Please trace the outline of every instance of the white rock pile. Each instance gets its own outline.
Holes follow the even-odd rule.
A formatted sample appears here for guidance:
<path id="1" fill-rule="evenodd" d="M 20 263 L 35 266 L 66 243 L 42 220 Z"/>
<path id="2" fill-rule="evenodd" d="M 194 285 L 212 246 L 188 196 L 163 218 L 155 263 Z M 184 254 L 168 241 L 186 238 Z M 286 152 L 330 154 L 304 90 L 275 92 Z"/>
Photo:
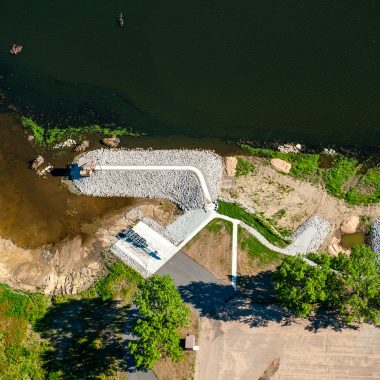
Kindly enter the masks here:
<path id="1" fill-rule="evenodd" d="M 188 236 L 198 227 L 209 217 L 208 213 L 202 209 L 192 210 L 187 212 L 179 217 L 172 223 L 167 226 L 166 230 L 170 235 L 175 244 L 178 244 L 184 240 Z"/>
<path id="2" fill-rule="evenodd" d="M 374 222 L 371 227 L 370 238 L 371 249 L 376 253 L 380 254 L 380 217 L 378 217 Z"/>
<path id="3" fill-rule="evenodd" d="M 308 219 L 296 229 L 292 235 L 293 242 L 295 241 L 303 235 L 306 237 L 309 236 L 311 241 L 308 240 L 308 246 L 304 248 L 306 252 L 312 252 L 317 250 L 322 244 L 326 239 L 331 229 L 331 226 L 328 221 L 318 216 L 313 216 Z"/>
<path id="4" fill-rule="evenodd" d="M 197 177 L 192 171 L 153 171 L 97 170 L 92 176 L 73 181 L 78 190 L 88 195 L 104 197 L 117 196 L 148 198 L 164 198 L 176 203 L 182 210 L 200 209 L 204 204 L 204 195 Z M 151 150 L 99 149 L 82 154 L 83 159 L 95 160 L 97 165 L 159 166 L 193 166 L 199 169 L 203 174 L 212 198 L 216 200 L 220 190 L 223 169 L 221 157 L 213 152 L 204 150 Z"/>

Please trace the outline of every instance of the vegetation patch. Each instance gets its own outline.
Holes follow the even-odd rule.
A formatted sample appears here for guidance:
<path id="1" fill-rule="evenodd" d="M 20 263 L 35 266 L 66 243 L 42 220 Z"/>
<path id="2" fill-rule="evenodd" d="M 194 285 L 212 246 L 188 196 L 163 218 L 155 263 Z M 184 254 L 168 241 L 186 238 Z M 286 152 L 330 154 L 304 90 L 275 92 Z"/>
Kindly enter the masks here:
<path id="1" fill-rule="evenodd" d="M 227 221 L 223 219 L 215 218 L 206 226 L 207 231 L 213 233 L 217 233 L 221 232 L 224 227 L 226 231 L 230 234 L 232 234 L 232 223 Z"/>
<path id="2" fill-rule="evenodd" d="M 8 286 L 0 284 L 0 378 L 16 380 L 33 379 L 62 379 L 113 378 L 125 364 L 125 344 L 123 337 L 129 305 L 138 285 L 142 280 L 141 276 L 129 267 L 120 262 L 108 263 L 106 276 L 100 279 L 88 290 L 76 295 L 65 295 L 50 297 L 39 294 L 33 294 L 12 290 Z"/>
<path id="3" fill-rule="evenodd" d="M 179 362 L 175 362 L 169 358 L 163 359 L 157 362 L 153 368 L 153 370 L 158 379 L 159 380 L 189 380 L 194 378 L 196 357 L 196 351 L 187 351 L 184 356 L 184 360 Z M 195 335 L 196 339 L 196 343 L 198 342 L 200 321 L 199 317 L 197 313 L 194 309 L 191 309 L 190 319 L 190 323 L 188 327 L 183 328 L 179 329 L 179 333 L 183 342 L 187 335 Z"/>
<path id="4" fill-rule="evenodd" d="M 255 148 L 245 144 L 239 144 L 240 147 L 255 156 L 270 158 L 279 158 L 292 164 L 290 175 L 307 180 L 313 183 L 323 183 L 327 189 L 333 196 L 344 199 L 350 203 L 357 204 L 362 203 L 366 204 L 371 203 L 375 203 L 380 201 L 380 170 L 379 163 L 367 162 L 360 163 L 357 159 L 347 157 L 341 154 L 334 155 L 331 159 L 331 164 L 327 167 L 323 168 L 319 166 L 320 158 L 325 156 L 318 154 L 296 153 L 284 153 L 264 148 Z"/>
<path id="5" fill-rule="evenodd" d="M 255 173 L 257 171 L 256 170 L 255 166 L 245 159 L 240 157 L 237 157 L 236 174 L 237 177 L 249 175 L 247 174 L 251 173 Z"/>
<path id="6" fill-rule="evenodd" d="M 45 314 L 48 308 L 48 300 L 44 295 L 30 294 L 19 291 L 14 291 L 6 285 L 0 284 L 0 377 L 3 379 L 32 379 L 41 380 L 46 378 L 46 372 L 43 366 L 43 358 L 47 348 L 47 344 L 39 339 L 32 329 L 36 324 Z"/>
<path id="7" fill-rule="evenodd" d="M 353 323 L 370 322 L 376 324 L 380 324 L 380 265 L 377 255 L 366 245 L 353 246 L 350 258 L 341 252 L 338 257 L 333 257 L 326 254 L 308 254 L 309 258 L 319 265 L 310 267 L 301 257 L 286 257 L 276 273 L 275 282 L 279 301 L 297 316 L 302 317 L 312 316 L 320 310 L 333 312 L 339 315 L 342 321 L 346 323 Z"/>
<path id="8" fill-rule="evenodd" d="M 136 137 L 143 135 L 130 129 L 122 128 L 113 128 L 103 127 L 96 124 L 78 127 L 58 128 L 50 128 L 46 129 L 35 122 L 30 118 L 22 117 L 21 120 L 22 125 L 32 133 L 36 144 L 49 147 L 53 145 L 64 141 L 68 139 L 83 139 L 92 134 L 98 134 L 104 136 L 121 136 L 126 135 Z"/>
<path id="9" fill-rule="evenodd" d="M 268 266 L 279 265 L 285 257 L 283 254 L 273 251 L 263 245 L 254 237 L 250 235 L 239 226 L 239 237 L 238 235 L 239 248 L 247 253 L 249 258 L 252 260 L 252 264 L 258 269 L 268 268 Z"/>
<path id="10" fill-rule="evenodd" d="M 270 242 L 280 247 L 284 247 L 287 243 L 285 239 L 278 233 L 270 222 L 266 220 L 263 216 L 259 214 L 255 214 L 247 212 L 244 208 L 239 205 L 235 203 L 231 203 L 220 201 L 218 204 L 218 212 L 229 217 L 241 220 L 248 225 L 254 228 L 259 232 Z"/>
<path id="11" fill-rule="evenodd" d="M 158 275 L 153 275 L 140 283 L 139 288 L 134 298 L 134 303 L 138 308 L 138 316 L 133 329 L 133 334 L 139 338 L 129 342 L 128 346 L 131 353 L 134 357 L 137 367 L 145 370 L 149 370 L 155 365 L 157 361 L 168 357 L 174 362 L 181 362 L 184 358 L 183 349 L 180 344 L 181 337 L 179 331 L 180 328 L 184 328 L 189 325 L 190 308 L 184 304 L 178 291 L 172 279 L 167 275 L 162 276 Z"/>

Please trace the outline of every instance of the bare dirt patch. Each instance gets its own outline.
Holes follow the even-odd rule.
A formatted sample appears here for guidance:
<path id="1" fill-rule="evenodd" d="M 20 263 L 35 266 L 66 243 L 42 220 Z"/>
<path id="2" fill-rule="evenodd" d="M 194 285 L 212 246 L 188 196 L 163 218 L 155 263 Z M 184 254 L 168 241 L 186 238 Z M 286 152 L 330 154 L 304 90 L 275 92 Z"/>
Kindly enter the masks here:
<path id="1" fill-rule="evenodd" d="M 143 216 L 152 217 L 163 223 L 171 222 L 178 209 L 172 204 L 165 201 L 144 201 L 138 206 L 126 209 L 115 215 L 109 215 L 98 219 L 93 222 L 81 225 L 81 233 L 71 238 L 67 238 L 54 245 L 46 245 L 41 248 L 31 249 L 21 248 L 9 240 L 0 238 L 0 282 L 6 283 L 13 287 L 31 291 L 41 290 L 48 294 L 71 294 L 88 288 L 100 274 L 102 270 L 102 264 L 101 253 L 114 242 L 116 234 L 121 230 L 132 224 Z"/>
<path id="2" fill-rule="evenodd" d="M 230 281 L 228 276 L 231 274 L 231 246 L 232 242 L 231 235 L 231 227 L 229 223 L 219 219 L 215 219 L 207 226 L 184 247 L 183 251 L 213 274 L 220 280 L 227 283 Z"/>
<path id="3" fill-rule="evenodd" d="M 281 228 L 293 230 L 311 216 L 316 214 L 329 221 L 332 226 L 332 231 L 330 237 L 338 230 L 341 223 L 349 217 L 353 215 L 365 216 L 372 219 L 380 215 L 380 204 L 362 205 L 350 205 L 339 199 L 330 196 L 322 186 L 318 184 L 313 185 L 305 181 L 298 180 L 288 175 L 279 173 L 268 164 L 268 160 L 256 157 L 245 157 L 256 167 L 256 171 L 245 176 L 240 177 L 236 179 L 236 187 L 224 195 L 230 195 L 256 210 L 274 219 Z"/>
<path id="4" fill-rule="evenodd" d="M 271 323 L 265 327 L 252 327 L 239 321 L 233 321 L 225 322 L 204 318 L 202 320 L 197 379 L 240 380 L 257 380 L 270 368 L 274 371 L 273 361 L 280 360 L 278 370 L 272 375 L 271 380 L 297 379 L 301 380 L 362 379 L 380 379 L 380 329 L 370 325 L 362 325 L 359 330 L 345 329 L 339 332 L 328 328 L 316 332 L 307 330 L 308 321 L 302 320 L 296 320 L 293 324 Z"/>

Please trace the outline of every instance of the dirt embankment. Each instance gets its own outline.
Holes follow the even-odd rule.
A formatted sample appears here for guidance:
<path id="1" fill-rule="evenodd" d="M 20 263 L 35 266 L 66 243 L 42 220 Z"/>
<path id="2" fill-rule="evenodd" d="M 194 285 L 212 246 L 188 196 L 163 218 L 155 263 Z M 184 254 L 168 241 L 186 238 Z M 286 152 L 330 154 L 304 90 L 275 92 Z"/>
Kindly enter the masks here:
<path id="1" fill-rule="evenodd" d="M 354 214 L 360 217 L 366 217 L 367 222 L 372 219 L 380 215 L 380 204 L 366 205 L 350 205 L 342 200 L 330 196 L 324 188 L 320 185 L 313 185 L 308 182 L 298 180 L 290 176 L 280 173 L 266 163 L 266 159 L 256 158 L 249 158 L 256 168 L 255 172 L 236 179 L 236 187 L 223 194 L 227 196 L 233 195 L 238 200 L 260 212 L 274 219 L 280 227 L 292 230 L 296 228 L 308 218 L 313 215 L 318 215 L 327 220 L 331 224 L 332 229 L 330 238 L 337 233 L 342 223 Z"/>
<path id="2" fill-rule="evenodd" d="M 14 244 L 11 240 L 0 238 L 0 282 L 6 283 L 13 287 L 31 291 L 41 290 L 48 294 L 72 294 L 89 287 L 104 269 L 102 264 L 101 253 L 112 244 L 118 232 L 134 223 L 143 216 L 152 217 L 159 221 L 166 223 L 170 222 L 177 211 L 174 205 L 167 202 L 149 201 L 123 211 L 116 215 L 110 216 L 91 224 L 86 225 L 82 229 L 87 229 L 88 233 L 85 239 L 78 235 L 72 238 L 67 238 L 53 246 L 46 246 L 36 249 L 25 249 Z"/>

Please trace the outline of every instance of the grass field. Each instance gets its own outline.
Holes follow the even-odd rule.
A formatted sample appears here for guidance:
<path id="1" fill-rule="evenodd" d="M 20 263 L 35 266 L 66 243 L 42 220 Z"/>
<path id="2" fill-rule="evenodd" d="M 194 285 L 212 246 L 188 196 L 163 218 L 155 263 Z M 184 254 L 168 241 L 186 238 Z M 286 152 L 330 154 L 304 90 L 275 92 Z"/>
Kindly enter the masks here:
<path id="1" fill-rule="evenodd" d="M 253 266 L 258 270 L 265 269 L 269 266 L 277 265 L 280 264 L 285 256 L 283 254 L 275 252 L 271 250 L 263 245 L 254 237 L 250 235 L 244 230 L 240 226 L 239 229 L 238 236 L 239 248 L 246 252 Z"/>

